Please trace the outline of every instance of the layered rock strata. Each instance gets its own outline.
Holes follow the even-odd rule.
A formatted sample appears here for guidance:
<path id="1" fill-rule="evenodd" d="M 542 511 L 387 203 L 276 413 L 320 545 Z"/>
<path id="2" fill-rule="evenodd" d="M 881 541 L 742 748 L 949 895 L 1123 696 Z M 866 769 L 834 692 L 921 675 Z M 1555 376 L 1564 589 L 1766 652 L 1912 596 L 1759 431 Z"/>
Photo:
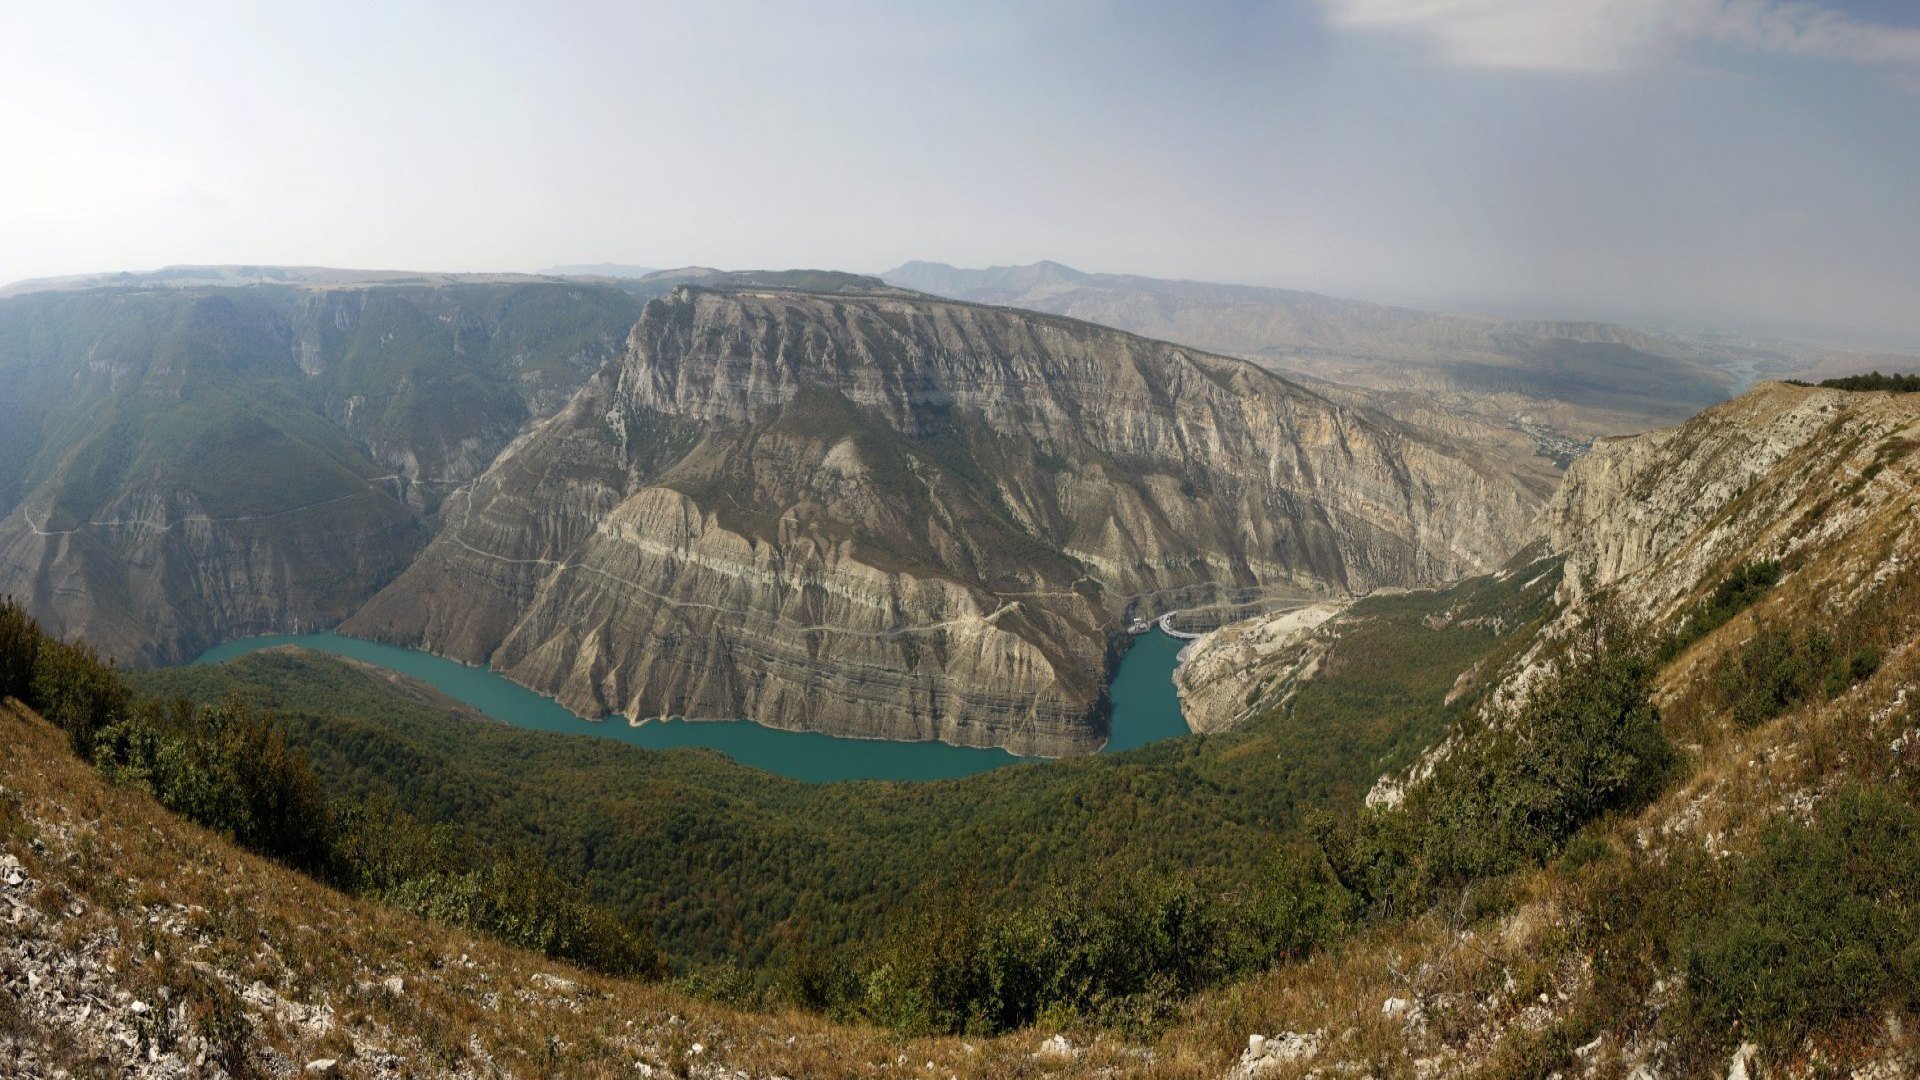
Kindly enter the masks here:
<path id="1" fill-rule="evenodd" d="M 1495 567 L 1528 530 L 1532 498 L 1501 468 L 1239 362 L 1070 320 L 929 298 L 687 288 L 649 303 L 621 359 L 608 365 L 560 412 L 511 444 L 466 495 L 448 502 L 446 527 L 415 564 L 349 623 L 347 629 L 487 664 L 587 715 L 746 717 L 773 725 L 883 738 L 930 738 L 1051 755 L 1093 750 L 1105 740 L 1103 686 L 1126 619 L 1180 607 L 1321 596 L 1446 580 Z"/>

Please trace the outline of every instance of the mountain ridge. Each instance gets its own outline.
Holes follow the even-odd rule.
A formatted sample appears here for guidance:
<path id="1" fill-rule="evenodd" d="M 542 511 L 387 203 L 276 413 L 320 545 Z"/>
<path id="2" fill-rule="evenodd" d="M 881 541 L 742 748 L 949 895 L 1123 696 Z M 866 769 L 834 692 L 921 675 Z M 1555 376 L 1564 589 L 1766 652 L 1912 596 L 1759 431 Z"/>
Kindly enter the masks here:
<path id="1" fill-rule="evenodd" d="M 1449 454 L 1375 416 L 1344 407 L 1253 367 L 1072 320 L 921 297 L 685 288 L 649 304 L 623 360 L 602 371 L 561 414 L 508 449 L 419 562 L 345 628 L 495 666 L 587 714 L 730 716 L 744 699 L 751 719 L 858 733 L 994 743 L 1052 753 L 1097 748 L 1101 688 L 1122 617 L 1197 602 L 1236 603 L 1434 579 L 1499 562 L 1532 503 L 1497 467 Z M 630 623 L 639 613 L 586 580 L 613 582 L 691 611 L 728 611 L 762 628 L 720 636 L 718 651 L 666 660 L 621 643 L 679 639 L 679 633 Z M 962 686 L 997 688 L 978 708 L 1035 710 L 973 730 L 944 702 Z M 886 690 L 812 689 L 829 644 Z M 1338 447 L 1340 468 L 1323 477 L 1305 445 Z M 756 655 L 754 683 L 727 656 L 729 648 Z M 1287 432 L 1271 452 L 1251 433 Z M 1276 522 L 1253 507 L 1269 499 L 1282 511 Z M 793 625 L 820 641 L 802 646 Z"/>

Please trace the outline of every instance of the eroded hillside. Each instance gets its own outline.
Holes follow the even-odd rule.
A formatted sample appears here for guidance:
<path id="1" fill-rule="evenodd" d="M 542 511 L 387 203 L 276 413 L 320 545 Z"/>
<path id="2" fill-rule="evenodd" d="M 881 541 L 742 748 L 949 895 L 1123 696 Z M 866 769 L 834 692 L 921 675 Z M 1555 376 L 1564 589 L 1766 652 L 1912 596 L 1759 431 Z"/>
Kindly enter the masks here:
<path id="1" fill-rule="evenodd" d="M 0 1073 L 23 1078 L 66 1076 L 667 1076 L 730 1080 L 762 1077 L 1007 1076 L 1154 1070 L 1152 1052 L 1107 1039 L 1044 1056 L 1038 1036 L 1002 1040 L 904 1039 L 875 1029 L 836 1024 L 796 1011 L 746 1013 L 690 998 L 662 986 L 601 976 L 343 895 L 173 816 L 136 785 L 113 785 L 69 752 L 64 735 L 9 700 L 0 703 L 0 883 Z"/>
<path id="2" fill-rule="evenodd" d="M 637 313 L 637 302 L 617 289 L 556 282 L 412 284 L 404 278 L 379 285 L 353 281 L 29 293 L 0 299 L 0 374 L 8 388 L 0 407 L 0 593 L 16 596 L 49 625 L 134 664 L 183 660 L 228 637 L 336 624 L 405 566 L 426 540 L 429 519 L 447 493 L 476 475 L 532 416 L 552 412 L 617 348 Z"/>
<path id="3" fill-rule="evenodd" d="M 494 667 L 584 713 L 752 718 L 768 724 L 867 736 L 928 738 L 1056 755 L 1098 748 L 1110 640 L 1128 618 L 1191 605 L 1250 603 L 1443 581 L 1498 565 L 1526 530 L 1534 499 L 1498 464 L 1303 390 L 1253 366 L 1068 320 L 922 298 L 686 289 L 649 305 L 623 360 L 605 368 L 563 412 L 513 445 L 450 513 L 448 526 L 413 567 L 345 627 Z"/>

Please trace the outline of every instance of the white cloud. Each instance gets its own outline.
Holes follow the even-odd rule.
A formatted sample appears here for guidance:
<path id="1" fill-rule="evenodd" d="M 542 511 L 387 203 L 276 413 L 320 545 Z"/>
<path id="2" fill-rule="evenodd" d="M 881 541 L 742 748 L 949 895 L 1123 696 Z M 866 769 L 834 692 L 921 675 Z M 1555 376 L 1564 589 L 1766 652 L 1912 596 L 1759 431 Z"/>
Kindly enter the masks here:
<path id="1" fill-rule="evenodd" d="M 1648 66 L 1697 45 L 1716 45 L 1763 53 L 1809 56 L 1864 64 L 1920 66 L 1920 30 L 1861 22 L 1838 12 L 1798 0 L 1319 0 L 1334 25 L 1352 29 L 1397 32 L 1423 39 L 1439 59 L 1458 66 L 1555 71 L 1606 71 Z"/>

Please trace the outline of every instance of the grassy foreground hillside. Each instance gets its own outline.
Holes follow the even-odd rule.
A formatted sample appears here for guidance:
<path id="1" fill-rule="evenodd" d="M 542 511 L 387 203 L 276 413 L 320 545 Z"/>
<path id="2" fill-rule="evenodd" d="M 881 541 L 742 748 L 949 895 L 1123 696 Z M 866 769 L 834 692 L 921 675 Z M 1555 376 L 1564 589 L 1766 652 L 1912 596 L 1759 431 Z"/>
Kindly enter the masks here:
<path id="1" fill-rule="evenodd" d="M 1143 1053 L 1108 1041 L 1061 1062 L 1035 1059 L 1038 1037 L 998 1042 L 898 1038 L 874 1029 L 833 1024 L 797 1011 L 752 1015 L 686 998 L 657 985 L 601 976 L 342 894 L 176 817 L 135 786 L 112 784 L 69 752 L 64 734 L 11 701 L 0 707 L 0 889 L 0 1074 L 24 1077 L 63 1075 L 194 1076 L 350 1075 L 815 1077 L 917 1075 L 1048 1075 L 1071 1067 L 1146 1067 Z M 1202 1075 L 1170 1063 L 1162 1075 Z"/>

